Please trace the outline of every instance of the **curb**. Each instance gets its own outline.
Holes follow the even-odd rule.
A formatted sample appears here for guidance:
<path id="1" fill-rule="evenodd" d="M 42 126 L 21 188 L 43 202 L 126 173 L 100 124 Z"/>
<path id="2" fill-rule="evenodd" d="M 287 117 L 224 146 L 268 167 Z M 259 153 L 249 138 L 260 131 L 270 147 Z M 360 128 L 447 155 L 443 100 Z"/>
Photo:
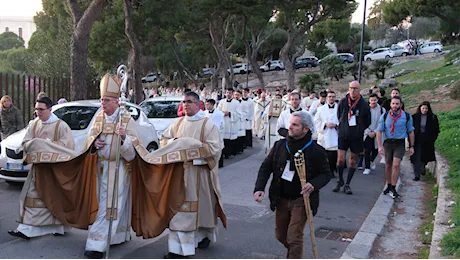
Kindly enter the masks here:
<path id="1" fill-rule="evenodd" d="M 453 197 L 452 191 L 449 189 L 447 187 L 448 172 L 450 168 L 447 161 L 436 152 L 436 163 L 434 167 L 434 171 L 436 179 L 438 186 L 438 192 L 436 212 L 434 223 L 434 227 L 433 231 L 431 244 L 430 249 L 429 258 L 435 258 L 437 259 L 442 258 L 440 243 L 445 234 L 446 234 L 450 231 L 449 222 L 450 217 L 452 212 L 452 208 L 449 204 Z"/>
<path id="2" fill-rule="evenodd" d="M 382 234 L 385 226 L 389 219 L 388 218 L 394 203 L 394 200 L 390 196 L 386 195 L 382 192 L 368 215 L 353 240 L 348 246 L 340 258 L 343 259 L 370 259 L 370 253 L 373 247 L 374 243 L 378 236 Z M 399 191 L 401 184 L 401 182 L 399 178 L 396 189 Z M 384 187 L 383 191 L 387 187 Z"/>

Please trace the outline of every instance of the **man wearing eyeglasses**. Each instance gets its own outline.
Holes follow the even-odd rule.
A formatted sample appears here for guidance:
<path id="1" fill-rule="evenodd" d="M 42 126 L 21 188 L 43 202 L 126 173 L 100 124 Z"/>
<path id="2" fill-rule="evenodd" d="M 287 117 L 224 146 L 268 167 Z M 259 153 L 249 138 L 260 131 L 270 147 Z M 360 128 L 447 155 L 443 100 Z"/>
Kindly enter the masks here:
<path id="1" fill-rule="evenodd" d="M 49 234 L 62 235 L 68 230 L 68 226 L 63 225 L 51 212 L 43 203 L 39 195 L 35 182 L 35 173 L 31 170 L 28 175 L 27 180 L 23 187 L 20 197 L 20 223 L 16 230 L 7 231 L 10 235 L 28 240 L 32 237 L 36 237 Z M 52 142 L 69 149 L 74 149 L 74 141 L 70 127 L 63 121 L 50 111 L 53 103 L 49 97 L 42 97 L 37 100 L 35 107 L 35 111 L 38 118 L 29 127 L 22 143 L 23 147 L 32 140 L 38 138 L 43 139 L 49 142 Z M 26 147 L 23 150 L 27 156 Z"/>
<path id="2" fill-rule="evenodd" d="M 186 92 L 184 98 L 183 103 L 184 105 L 185 117 L 179 118 L 166 129 L 162 136 L 161 141 L 165 148 L 187 137 L 193 139 L 202 143 L 203 147 L 208 155 L 207 159 L 198 159 L 185 163 L 188 165 L 184 169 L 185 183 L 186 191 L 185 200 L 180 209 L 172 219 L 169 224 L 169 228 L 171 232 L 168 239 L 168 247 L 169 253 L 165 255 L 165 258 L 178 258 L 182 256 L 187 256 L 194 255 L 196 247 L 204 249 L 208 247 L 210 243 L 216 241 L 218 218 L 219 216 L 226 227 L 226 218 L 223 212 L 218 171 L 218 163 L 221 153 L 222 145 L 219 130 L 210 118 L 207 117 L 205 112 L 201 111 L 199 105 L 200 100 L 198 94 L 191 92 Z"/>

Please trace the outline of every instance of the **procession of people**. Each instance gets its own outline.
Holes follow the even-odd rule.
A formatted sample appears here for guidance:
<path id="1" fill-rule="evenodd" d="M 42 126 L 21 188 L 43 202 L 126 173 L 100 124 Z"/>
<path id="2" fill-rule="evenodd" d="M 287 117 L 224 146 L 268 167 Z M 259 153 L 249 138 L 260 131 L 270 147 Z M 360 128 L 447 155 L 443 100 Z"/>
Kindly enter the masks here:
<path id="1" fill-rule="evenodd" d="M 371 94 L 368 101 L 362 96 L 359 81 L 349 82 L 349 91 L 343 99 L 337 101 L 337 94 L 331 89 L 311 93 L 305 98 L 300 92 L 277 88 L 273 93 L 263 89 L 228 88 L 220 99 L 216 92 L 208 93 L 206 88 L 173 90 L 184 98 L 177 112 L 178 118 L 161 134 L 159 150 L 149 152 L 139 141 L 136 123 L 127 111 L 121 98 L 124 80 L 117 75 L 105 74 L 100 83 L 100 101 L 102 110 L 95 116 L 81 151 L 74 151 L 75 144 L 69 126 L 50 111 L 54 101 L 45 96 L 37 98 L 35 106 L 36 119 L 30 124 L 23 142 L 24 162 L 32 165 L 19 199 L 20 212 L 19 225 L 7 233 L 26 240 L 49 234 L 60 236 L 74 228 L 88 230 L 84 256 L 93 259 L 103 258 L 112 246 L 131 241 L 132 231 L 145 239 L 157 237 L 168 227 L 168 248 L 164 258 L 179 258 L 195 255 L 197 248 L 204 249 L 217 242 L 218 218 L 227 229 L 227 223 L 219 178 L 219 168 L 226 167 L 225 160 L 244 154 L 246 150 L 262 145 L 266 156 L 259 169 L 253 193 L 254 200 L 260 202 L 264 199 L 267 184 L 271 178 L 269 191 L 270 207 L 276 213 L 275 236 L 287 249 L 287 258 L 302 258 L 304 231 L 309 211 L 313 217 L 319 210 L 319 192 L 332 178 L 339 178 L 332 191 L 352 195 L 351 182 L 357 170 L 358 156 L 362 154 L 365 161 L 364 176 L 375 170 L 375 161 L 378 154 L 384 155 L 387 189 L 383 192 L 396 199 L 400 196 L 395 189 L 400 172 L 399 165 L 405 153 L 405 139 L 409 139 L 409 152 L 414 163 L 415 181 L 419 181 L 426 163 L 433 160 L 434 141 L 439 133 L 438 121 L 427 101 L 420 105 L 414 118 L 403 109 L 403 103 L 397 88 L 392 91 L 392 97 L 382 106 L 378 105 L 379 95 Z M 297 150 L 303 156 L 306 178 L 302 179 L 297 163 Z M 8 96 L 2 99 L 2 108 L 9 109 Z M 9 134 L 2 123 L 3 134 Z M 166 93 L 171 90 L 160 89 Z"/>

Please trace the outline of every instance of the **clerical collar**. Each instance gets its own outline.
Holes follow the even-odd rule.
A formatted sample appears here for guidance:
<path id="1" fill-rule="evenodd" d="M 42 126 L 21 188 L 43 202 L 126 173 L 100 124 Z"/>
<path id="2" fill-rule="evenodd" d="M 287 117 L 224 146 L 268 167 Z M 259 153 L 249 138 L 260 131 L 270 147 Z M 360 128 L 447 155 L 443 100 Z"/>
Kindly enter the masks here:
<path id="1" fill-rule="evenodd" d="M 290 108 L 290 112 L 291 114 L 298 111 L 302 111 L 302 108 L 300 107 L 296 110 L 292 110 L 294 109 Z"/>
<path id="2" fill-rule="evenodd" d="M 231 99 L 227 99 L 227 102 L 231 102 L 233 100 Z"/>
<path id="3" fill-rule="evenodd" d="M 42 124 L 50 124 L 56 122 L 59 118 L 53 113 L 52 112 L 48 120 L 44 121 L 42 121 Z"/>
<path id="4" fill-rule="evenodd" d="M 214 112 L 214 108 L 213 110 L 208 110 L 208 113 L 212 114 Z"/>
<path id="5" fill-rule="evenodd" d="M 332 105 L 328 103 L 329 108 L 331 109 L 335 107 L 335 103 L 332 104 Z"/>
<path id="6" fill-rule="evenodd" d="M 323 105 L 327 102 L 320 102 L 321 105 Z"/>
<path id="7" fill-rule="evenodd" d="M 242 100 L 240 99 L 236 100 L 239 101 L 241 104 Z"/>
<path id="8" fill-rule="evenodd" d="M 201 119 L 205 117 L 206 116 L 204 112 L 205 111 L 199 110 L 200 111 L 195 114 L 196 115 L 191 116 L 187 116 L 187 119 L 190 121 L 196 121 Z"/>
<path id="9" fill-rule="evenodd" d="M 242 98 L 242 100 L 246 101 L 250 98 Z"/>

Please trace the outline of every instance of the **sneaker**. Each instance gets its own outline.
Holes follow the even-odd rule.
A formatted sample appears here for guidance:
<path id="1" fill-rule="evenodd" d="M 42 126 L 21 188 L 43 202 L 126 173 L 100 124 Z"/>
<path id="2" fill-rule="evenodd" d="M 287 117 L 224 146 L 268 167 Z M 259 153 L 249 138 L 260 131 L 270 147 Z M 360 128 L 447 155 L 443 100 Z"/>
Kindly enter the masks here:
<path id="1" fill-rule="evenodd" d="M 363 170 L 365 168 L 361 166 L 360 166 L 356 168 L 359 170 Z"/>
<path id="2" fill-rule="evenodd" d="M 349 185 L 347 183 L 344 187 L 344 193 L 347 193 L 345 194 L 351 195 L 352 193 L 352 191 Z"/>
<path id="3" fill-rule="evenodd" d="M 386 157 L 382 156 L 381 157 L 380 163 L 382 164 L 386 164 L 385 158 Z"/>
<path id="4" fill-rule="evenodd" d="M 342 181 L 337 181 L 337 183 L 333 190 L 331 191 L 336 192 L 338 192 L 340 189 L 344 184 L 344 182 Z"/>
<path id="5" fill-rule="evenodd" d="M 393 198 L 394 199 L 399 198 L 399 194 L 394 190 L 393 190 L 389 192 L 389 196 Z"/>
<path id="6" fill-rule="evenodd" d="M 388 184 L 387 187 L 383 192 L 384 195 L 387 195 L 391 190 L 391 188 Z"/>
<path id="7" fill-rule="evenodd" d="M 370 168 L 371 170 L 375 170 L 376 168 L 376 166 L 374 162 L 371 162 Z"/>
<path id="8" fill-rule="evenodd" d="M 371 170 L 369 169 L 365 169 L 363 172 L 364 175 L 366 175 L 370 174 Z"/>

